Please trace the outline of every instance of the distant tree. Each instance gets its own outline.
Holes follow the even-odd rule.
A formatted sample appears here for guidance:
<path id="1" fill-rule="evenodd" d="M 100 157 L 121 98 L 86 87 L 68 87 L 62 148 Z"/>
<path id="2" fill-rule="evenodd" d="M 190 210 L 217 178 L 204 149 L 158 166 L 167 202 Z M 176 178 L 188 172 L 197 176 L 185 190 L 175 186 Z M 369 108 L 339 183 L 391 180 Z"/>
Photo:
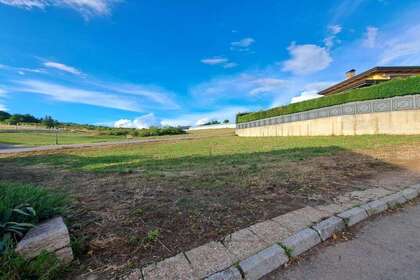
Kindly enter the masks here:
<path id="1" fill-rule="evenodd" d="M 10 118 L 11 116 L 10 114 L 4 111 L 0 111 L 0 121 L 3 121 Z"/>
<path id="2" fill-rule="evenodd" d="M 8 119 L 11 120 L 12 124 L 17 125 L 23 122 L 24 118 L 23 119 L 23 115 L 19 114 L 14 114 Z"/>
<path id="3" fill-rule="evenodd" d="M 229 123 L 229 121 L 230 120 L 226 119 L 222 122 L 225 124 Z"/>
<path id="4" fill-rule="evenodd" d="M 18 125 L 22 122 L 22 118 L 18 115 L 13 115 L 5 121 L 7 122 L 7 123 L 11 125 Z"/>
<path id="5" fill-rule="evenodd" d="M 20 115 L 20 116 L 22 120 L 22 122 L 27 123 L 38 123 L 41 121 L 32 115 L 28 114 L 23 114 L 25 115 Z"/>
<path id="6" fill-rule="evenodd" d="M 58 121 L 54 120 L 52 117 L 47 115 L 43 118 L 41 123 L 47 127 L 48 128 L 53 128 L 57 126 L 58 125 Z"/>
<path id="7" fill-rule="evenodd" d="M 6 120 L 9 124 L 16 125 L 22 123 L 39 123 L 40 121 L 40 120 L 29 114 L 13 114 Z"/>
<path id="8" fill-rule="evenodd" d="M 210 125 L 221 124 L 221 122 L 216 120 L 215 120 L 202 124 L 205 126 Z"/>

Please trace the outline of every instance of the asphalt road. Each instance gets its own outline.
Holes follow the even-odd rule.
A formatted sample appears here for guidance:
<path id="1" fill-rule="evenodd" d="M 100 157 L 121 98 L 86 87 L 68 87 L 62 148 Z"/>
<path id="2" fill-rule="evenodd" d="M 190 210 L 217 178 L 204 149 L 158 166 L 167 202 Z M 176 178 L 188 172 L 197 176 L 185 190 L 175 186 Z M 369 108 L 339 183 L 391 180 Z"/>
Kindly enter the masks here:
<path id="1" fill-rule="evenodd" d="M 420 202 L 415 206 L 407 206 L 401 211 L 388 215 L 376 218 L 363 224 L 357 229 L 355 238 L 345 242 L 332 244 L 326 247 L 322 246 L 317 248 L 299 263 L 291 266 L 286 269 L 281 269 L 263 278 L 265 280 L 283 279 L 290 280 L 355 280 L 420 280 Z"/>

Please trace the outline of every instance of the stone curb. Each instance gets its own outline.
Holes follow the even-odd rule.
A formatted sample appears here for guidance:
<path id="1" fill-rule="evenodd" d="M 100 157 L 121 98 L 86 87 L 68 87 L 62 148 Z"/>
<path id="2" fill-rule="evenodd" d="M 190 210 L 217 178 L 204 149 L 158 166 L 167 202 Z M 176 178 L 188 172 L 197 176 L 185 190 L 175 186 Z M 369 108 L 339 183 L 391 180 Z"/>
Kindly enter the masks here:
<path id="1" fill-rule="evenodd" d="M 334 233 L 341 231 L 345 229 L 345 224 L 343 219 L 335 216 L 333 216 L 317 224 L 312 227 L 319 235 L 322 241 L 325 241 L 331 237 L 332 237 Z"/>
<path id="2" fill-rule="evenodd" d="M 368 216 L 367 212 L 364 208 L 360 207 L 357 207 L 350 209 L 336 215 L 338 216 L 338 217 L 343 219 L 347 227 L 350 227 L 364 220 L 369 217 Z"/>
<path id="3" fill-rule="evenodd" d="M 279 245 L 275 244 L 270 247 L 261 251 L 255 255 L 250 257 L 239 263 L 240 268 L 243 272 L 245 279 L 254 280 L 260 279 L 263 276 L 275 270 L 289 261 L 289 259 L 284 251 Z"/>
<path id="4" fill-rule="evenodd" d="M 124 279 L 130 280 L 139 279 L 145 280 L 160 279 L 194 279 L 217 280 L 256 280 L 286 264 L 290 259 L 298 256 L 330 238 L 335 234 L 364 220 L 371 216 L 379 214 L 390 208 L 395 208 L 420 195 L 420 183 L 395 193 L 372 189 L 356 192 L 364 199 L 343 198 L 343 204 L 334 204 L 313 208 L 309 206 L 235 232 L 224 238 L 222 242 L 210 242 L 199 247 L 149 266 L 142 269 L 143 273 L 139 273 L 138 269 Z"/>

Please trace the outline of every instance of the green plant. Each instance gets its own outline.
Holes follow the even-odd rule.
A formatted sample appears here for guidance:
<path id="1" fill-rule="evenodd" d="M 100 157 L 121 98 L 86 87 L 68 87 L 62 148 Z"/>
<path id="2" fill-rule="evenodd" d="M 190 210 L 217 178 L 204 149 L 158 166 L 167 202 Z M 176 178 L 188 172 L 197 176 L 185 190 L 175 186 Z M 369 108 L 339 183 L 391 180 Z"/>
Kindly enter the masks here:
<path id="1" fill-rule="evenodd" d="M 285 246 L 281 244 L 279 244 L 283 249 L 284 250 L 286 255 L 291 259 L 293 254 L 293 248 L 291 248 L 287 246 Z"/>
<path id="2" fill-rule="evenodd" d="M 0 222 L 0 255 L 2 255 L 6 249 L 8 244 L 21 238 L 22 238 L 27 231 L 35 225 L 29 223 L 23 222 L 24 220 L 31 219 L 36 216 L 35 210 L 27 205 L 23 205 L 18 207 L 11 210 L 9 215 L 2 217 L 2 220 Z"/>
<path id="3" fill-rule="evenodd" d="M 35 224 L 43 220 L 45 220 L 64 213 L 69 202 L 66 194 L 55 191 L 49 190 L 29 184 L 22 184 L 5 181 L 0 181 L 0 222 L 5 223 L 12 214 L 15 209 L 23 205 L 30 205 L 36 214 L 32 217 L 22 216 L 23 220 L 19 220 L 18 222 L 29 222 Z"/>
<path id="4" fill-rule="evenodd" d="M 156 242 L 158 238 L 160 235 L 160 231 L 159 229 L 155 229 L 148 232 L 146 237 L 143 240 L 143 244 L 146 245 Z"/>
<path id="5" fill-rule="evenodd" d="M 135 237 L 131 237 L 129 240 L 129 244 L 136 246 L 148 247 L 157 241 L 160 235 L 160 230 L 158 229 L 153 229 L 155 230 L 150 230 L 144 238 Z"/>
<path id="6" fill-rule="evenodd" d="M 38 256 L 32 260 L 29 261 L 16 254 L 12 248 L 12 246 L 9 246 L 5 253 L 0 258 L 0 280 L 12 280 L 31 279 L 48 280 L 61 279 L 60 276 L 64 268 L 59 261 L 55 255 L 47 252 L 43 252 Z"/>
<path id="7" fill-rule="evenodd" d="M 88 241 L 86 236 L 81 236 L 79 237 L 73 236 L 72 235 L 70 241 L 72 250 L 75 257 L 79 257 L 84 255 L 87 252 L 88 248 Z"/>
<path id="8" fill-rule="evenodd" d="M 420 77 L 409 77 L 411 78 L 397 79 L 364 88 L 350 90 L 342 93 L 326 96 L 316 99 L 295 103 L 285 106 L 273 108 L 268 110 L 244 114 L 245 113 L 237 114 L 237 123 L 242 123 L 262 119 L 283 115 L 306 111 L 351 102 L 386 98 L 420 93 Z"/>

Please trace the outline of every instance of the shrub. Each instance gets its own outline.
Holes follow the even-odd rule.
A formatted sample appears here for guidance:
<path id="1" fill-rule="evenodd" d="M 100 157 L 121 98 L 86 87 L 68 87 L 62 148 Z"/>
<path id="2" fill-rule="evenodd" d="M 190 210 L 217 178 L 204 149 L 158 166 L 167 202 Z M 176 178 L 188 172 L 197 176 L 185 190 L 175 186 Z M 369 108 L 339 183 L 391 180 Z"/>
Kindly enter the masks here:
<path id="1" fill-rule="evenodd" d="M 160 128 L 152 127 L 147 129 L 143 129 L 137 130 L 137 132 L 138 136 L 143 137 L 156 136 L 171 135 L 184 134 L 186 133 L 183 129 L 174 127 L 166 127 Z"/>
<path id="2" fill-rule="evenodd" d="M 285 106 L 273 108 L 269 110 L 237 115 L 237 123 L 241 123 L 278 116 L 300 112 L 352 102 L 386 98 L 420 93 L 420 77 L 412 77 L 404 79 L 400 78 L 363 88 L 350 90 L 342 93 L 327 96 L 316 99 L 295 103 Z"/>

